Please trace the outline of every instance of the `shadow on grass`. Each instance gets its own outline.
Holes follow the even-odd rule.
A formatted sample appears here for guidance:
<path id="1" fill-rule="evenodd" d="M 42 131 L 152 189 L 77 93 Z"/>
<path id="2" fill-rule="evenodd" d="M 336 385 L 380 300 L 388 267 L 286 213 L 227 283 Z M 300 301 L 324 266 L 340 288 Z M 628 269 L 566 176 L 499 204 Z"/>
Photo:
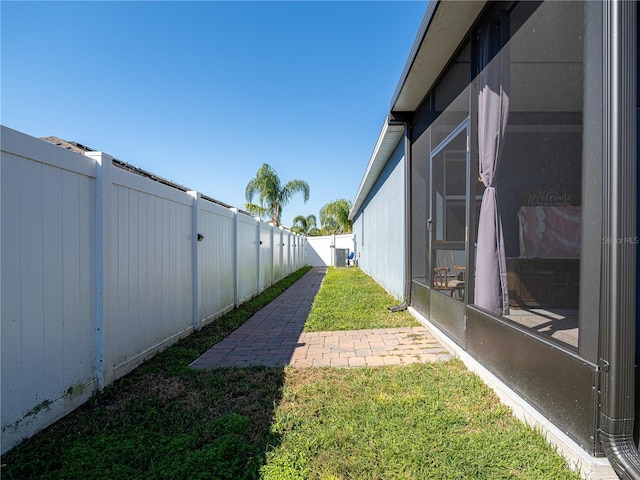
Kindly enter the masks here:
<path id="1" fill-rule="evenodd" d="M 246 368 L 218 368 L 211 370 L 193 370 L 188 365 L 213 345 L 225 337 L 306 273 L 308 268 L 296 272 L 245 304 L 161 353 L 95 396 L 84 405 L 55 424 L 17 446 L 2 457 L 2 479 L 48 479 L 258 479 L 268 449 L 279 444 L 280 438 L 270 430 L 275 408 L 280 403 L 285 380 L 284 369 L 259 366 Z"/>
<path id="2" fill-rule="evenodd" d="M 267 449 L 279 444 L 279 437 L 270 431 L 275 408 L 280 402 L 284 379 L 284 369 L 252 367 L 219 369 L 178 376 L 169 376 L 153 373 L 144 374 L 132 382 L 120 382 L 117 393 L 101 394 L 63 420 L 3 456 L 2 478 L 11 479 L 44 478 L 85 479 L 143 479 L 258 479 Z"/>

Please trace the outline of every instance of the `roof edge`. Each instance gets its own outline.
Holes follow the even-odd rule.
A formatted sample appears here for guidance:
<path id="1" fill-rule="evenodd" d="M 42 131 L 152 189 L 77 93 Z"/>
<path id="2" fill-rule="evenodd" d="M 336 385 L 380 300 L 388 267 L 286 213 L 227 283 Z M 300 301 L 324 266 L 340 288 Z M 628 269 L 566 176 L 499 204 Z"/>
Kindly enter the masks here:
<path id="1" fill-rule="evenodd" d="M 380 173 L 393 153 L 404 133 L 404 122 L 399 122 L 395 120 L 390 116 L 386 116 L 377 141 L 360 184 L 354 201 L 349 214 L 349 220 L 353 220 L 373 187 Z"/>
<path id="2" fill-rule="evenodd" d="M 422 44 L 427 31 L 431 23 L 440 0 L 430 0 L 418 31 L 406 62 L 397 85 L 392 96 L 390 104 L 390 110 L 393 111 L 395 105 L 405 84 L 410 71 L 413 65 L 419 50 Z"/>
<path id="3" fill-rule="evenodd" d="M 412 112 L 417 109 L 455 54 L 484 10 L 490 4 L 490 0 L 431 0 L 428 6 L 413 45 L 411 51 L 391 100 L 390 108 L 391 112 Z"/>

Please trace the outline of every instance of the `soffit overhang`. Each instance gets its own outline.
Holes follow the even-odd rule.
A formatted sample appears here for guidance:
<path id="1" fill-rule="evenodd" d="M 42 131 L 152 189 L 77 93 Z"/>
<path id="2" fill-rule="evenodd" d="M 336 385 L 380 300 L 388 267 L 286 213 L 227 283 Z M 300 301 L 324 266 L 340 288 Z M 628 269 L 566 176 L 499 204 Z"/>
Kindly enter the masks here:
<path id="1" fill-rule="evenodd" d="M 391 101 L 391 112 L 412 112 L 417 109 L 450 60 L 487 3 L 486 0 L 461 1 L 453 0 L 432 0 L 429 4 L 421 25 Z"/>
<path id="2" fill-rule="evenodd" d="M 349 215 L 349 219 L 353 221 L 375 184 L 380 174 L 393 153 L 404 134 L 404 124 L 394 122 L 390 117 L 386 117 L 374 149 L 371 156 L 351 209 Z"/>

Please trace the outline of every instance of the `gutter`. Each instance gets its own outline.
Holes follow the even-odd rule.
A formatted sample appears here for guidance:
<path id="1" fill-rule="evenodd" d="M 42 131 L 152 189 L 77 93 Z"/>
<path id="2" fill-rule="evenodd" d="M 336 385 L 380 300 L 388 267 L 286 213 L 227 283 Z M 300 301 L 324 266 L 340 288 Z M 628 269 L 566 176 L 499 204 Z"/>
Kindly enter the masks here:
<path id="1" fill-rule="evenodd" d="M 602 294 L 599 367 L 601 381 L 598 438 L 607 457 L 621 479 L 640 479 L 640 454 L 633 437 L 634 422 L 638 420 L 635 410 L 636 309 L 637 187 L 637 139 L 638 135 L 636 109 L 637 19 L 636 2 L 618 1 L 603 2 L 604 79 L 603 130 L 605 144 L 603 150 L 603 195 L 604 210 L 602 272 Z"/>
<path id="2" fill-rule="evenodd" d="M 389 307 L 388 310 L 393 313 L 405 310 L 411 305 L 411 287 L 412 265 L 411 234 L 412 227 L 411 218 L 411 166 L 411 123 L 407 122 L 398 122 L 404 124 L 404 152 L 405 158 L 404 185 L 405 223 L 404 247 L 405 253 L 404 257 L 405 261 L 404 272 L 405 272 L 404 287 L 404 301 L 398 305 Z"/>

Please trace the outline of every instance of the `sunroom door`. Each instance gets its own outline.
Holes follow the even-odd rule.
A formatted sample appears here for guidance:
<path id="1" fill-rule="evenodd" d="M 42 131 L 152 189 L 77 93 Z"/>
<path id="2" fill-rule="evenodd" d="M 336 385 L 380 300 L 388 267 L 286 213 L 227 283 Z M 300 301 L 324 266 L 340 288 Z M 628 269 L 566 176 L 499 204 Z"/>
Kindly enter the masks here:
<path id="1" fill-rule="evenodd" d="M 464 341 L 464 302 L 468 275 L 466 261 L 466 234 L 467 176 L 469 157 L 468 139 L 469 133 L 468 121 L 465 121 L 451 132 L 430 154 L 431 179 L 431 195 L 430 251 L 432 271 L 431 281 L 430 318 L 460 343 Z"/>

